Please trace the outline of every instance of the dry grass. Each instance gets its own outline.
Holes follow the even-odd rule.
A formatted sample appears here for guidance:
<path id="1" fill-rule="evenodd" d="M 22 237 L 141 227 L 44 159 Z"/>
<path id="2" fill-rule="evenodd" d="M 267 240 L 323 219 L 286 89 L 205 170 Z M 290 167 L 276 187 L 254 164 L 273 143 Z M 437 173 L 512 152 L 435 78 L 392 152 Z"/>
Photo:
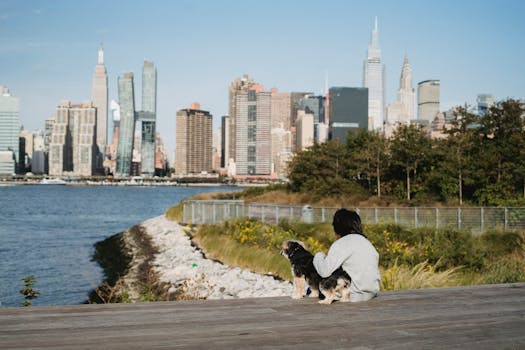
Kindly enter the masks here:
<path id="1" fill-rule="evenodd" d="M 382 276 L 381 287 L 382 290 L 400 290 L 411 289 L 434 288 L 458 285 L 459 283 L 460 277 L 458 273 L 461 269 L 460 267 L 456 267 L 441 271 L 436 271 L 436 266 L 432 266 L 427 262 L 420 263 L 413 267 L 409 267 L 404 265 L 398 265 L 397 262 L 391 267 L 380 272 Z"/>

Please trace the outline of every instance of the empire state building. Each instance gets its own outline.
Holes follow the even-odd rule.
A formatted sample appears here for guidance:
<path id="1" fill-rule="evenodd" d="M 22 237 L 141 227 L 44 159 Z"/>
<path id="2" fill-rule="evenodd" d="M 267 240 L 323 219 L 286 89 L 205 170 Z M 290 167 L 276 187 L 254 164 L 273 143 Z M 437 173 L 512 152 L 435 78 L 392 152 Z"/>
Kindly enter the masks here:
<path id="1" fill-rule="evenodd" d="M 107 143 L 108 106 L 108 80 L 106 68 L 104 64 L 104 52 L 101 44 L 98 53 L 98 62 L 95 68 L 93 77 L 92 96 L 93 105 L 96 109 L 97 118 L 96 129 L 96 142 L 100 152 L 104 152 L 105 147 Z"/>
<path id="2" fill-rule="evenodd" d="M 368 88 L 368 130 L 382 130 L 384 121 L 385 99 L 385 69 L 384 64 L 381 63 L 381 50 L 379 46 L 378 31 L 378 22 L 376 16 L 370 43 L 367 52 L 367 57 L 364 62 L 363 77 L 363 87 Z"/>

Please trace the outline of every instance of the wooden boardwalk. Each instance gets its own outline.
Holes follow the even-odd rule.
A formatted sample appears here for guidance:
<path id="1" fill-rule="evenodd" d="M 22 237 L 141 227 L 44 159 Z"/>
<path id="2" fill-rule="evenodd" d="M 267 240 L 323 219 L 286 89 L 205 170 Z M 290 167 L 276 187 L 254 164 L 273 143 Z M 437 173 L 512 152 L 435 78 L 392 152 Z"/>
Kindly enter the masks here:
<path id="1" fill-rule="evenodd" d="M 0 309 L 0 349 L 251 349 L 255 348 L 278 349 L 348 349 L 360 350 L 373 349 L 525 349 L 525 283 L 515 284 L 389 292 L 384 292 L 376 299 L 363 303 L 335 303 L 330 306 L 320 305 L 311 299 L 295 300 L 286 297 L 211 301 L 164 302 L 150 303 L 16 308 Z"/>

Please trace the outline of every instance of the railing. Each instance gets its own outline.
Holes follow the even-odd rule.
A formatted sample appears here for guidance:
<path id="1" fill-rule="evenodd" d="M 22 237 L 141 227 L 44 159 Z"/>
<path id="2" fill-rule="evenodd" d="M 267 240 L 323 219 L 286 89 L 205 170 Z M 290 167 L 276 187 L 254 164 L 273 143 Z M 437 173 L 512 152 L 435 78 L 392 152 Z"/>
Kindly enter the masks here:
<path id="1" fill-rule="evenodd" d="M 355 207 L 350 209 L 357 210 L 364 224 L 381 223 L 390 223 L 410 227 L 429 227 L 441 229 L 449 228 L 470 231 L 475 235 L 491 229 L 516 230 L 525 230 L 525 207 L 398 207 L 394 208 L 386 207 Z M 183 222 L 194 224 L 216 224 L 228 220 L 238 218 L 252 218 L 269 223 L 277 223 L 283 220 L 292 221 L 301 221 L 309 223 L 320 222 L 331 222 L 333 215 L 338 208 L 322 207 L 281 205 L 273 204 L 247 203 L 241 200 L 188 200 L 183 202 Z"/>

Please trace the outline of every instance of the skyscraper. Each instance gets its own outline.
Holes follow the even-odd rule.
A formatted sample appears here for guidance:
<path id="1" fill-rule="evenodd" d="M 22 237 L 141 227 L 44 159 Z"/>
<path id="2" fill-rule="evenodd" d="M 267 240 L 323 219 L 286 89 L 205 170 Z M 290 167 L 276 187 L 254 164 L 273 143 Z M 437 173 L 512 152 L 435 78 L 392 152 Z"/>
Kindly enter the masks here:
<path id="1" fill-rule="evenodd" d="M 371 39 L 367 52 L 367 57 L 364 62 L 363 83 L 363 87 L 368 88 L 368 126 L 369 130 L 382 130 L 384 121 L 384 113 L 385 107 L 384 103 L 385 99 L 385 69 L 384 64 L 381 63 L 381 50 L 379 46 L 378 29 L 378 22 L 376 16 L 374 24 L 374 28 L 372 32 Z"/>
<path id="2" fill-rule="evenodd" d="M 245 93 L 255 84 L 254 80 L 247 75 L 243 75 L 243 77 L 239 79 L 234 80 L 231 84 L 229 90 L 229 116 L 228 120 L 229 124 L 228 133 L 228 139 L 227 143 L 229 147 L 225 150 L 225 154 L 227 154 L 226 165 L 227 167 L 231 161 L 234 162 L 236 161 L 236 144 L 237 142 L 236 137 L 237 133 L 236 129 L 237 125 L 237 121 L 236 117 L 237 113 L 236 96 L 241 93 Z"/>
<path id="3" fill-rule="evenodd" d="M 236 143 L 235 147 L 236 159 L 236 175 L 259 175 L 266 176 L 271 174 L 271 92 L 263 91 L 262 86 L 254 85 L 250 90 L 237 94 L 235 102 L 236 120 Z"/>
<path id="4" fill-rule="evenodd" d="M 90 176 L 94 174 L 96 157 L 98 151 L 98 147 L 96 143 L 96 110 L 91 101 L 78 104 L 72 104 L 68 101 L 63 101 L 56 109 L 49 152 L 49 174 L 53 176 L 71 175 L 84 176 Z"/>
<path id="5" fill-rule="evenodd" d="M 329 107 L 331 139 L 339 139 L 343 144 L 346 143 L 347 134 L 349 130 L 355 130 L 359 128 L 369 130 L 367 114 L 368 110 L 368 88 L 333 87 L 329 89 Z"/>
<path id="6" fill-rule="evenodd" d="M 427 80 L 418 83 L 418 123 L 423 124 L 421 125 L 429 126 L 440 111 L 440 80 Z"/>
<path id="7" fill-rule="evenodd" d="M 207 111 L 201 110 L 199 104 L 192 104 L 191 108 L 179 110 L 176 115 L 176 144 L 175 173 L 178 175 L 199 174 L 202 172 L 208 172 L 212 170 L 212 150 L 213 146 L 212 123 L 212 115 Z"/>
<path id="8" fill-rule="evenodd" d="M 131 173 L 132 158 L 133 150 L 133 144 L 135 129 L 135 113 L 134 90 L 133 73 L 129 72 L 118 78 L 118 88 L 120 112 L 119 134 L 117 152 L 117 159 L 116 176 L 129 176 Z"/>
<path id="9" fill-rule="evenodd" d="M 97 116 L 96 127 L 96 142 L 101 153 L 104 151 L 108 138 L 107 134 L 108 116 L 108 80 L 106 68 L 104 64 L 104 54 L 102 45 L 101 45 L 98 52 L 98 62 L 94 70 L 92 86 L 92 98 L 93 104 L 96 109 Z M 103 157 L 101 155 L 100 157 L 98 166 L 102 166 Z"/>
<path id="10" fill-rule="evenodd" d="M 0 152 L 12 152 L 11 161 L 4 161 L 4 168 L 11 168 L 13 169 L 8 171 L 13 175 L 19 161 L 19 136 L 21 125 L 19 117 L 19 98 L 11 95 L 8 88 L 0 85 Z M 4 159 L 9 159 L 9 156 L 5 153 Z"/>
<path id="11" fill-rule="evenodd" d="M 156 99 L 157 77 L 157 73 L 153 63 L 149 61 L 144 61 L 142 80 L 142 113 L 139 113 L 139 118 L 142 123 L 141 161 L 142 174 L 146 176 L 153 176 L 155 172 L 155 140 L 156 118 Z"/>
<path id="12" fill-rule="evenodd" d="M 400 83 L 397 95 L 397 101 L 389 105 L 387 109 L 387 114 L 385 126 L 385 135 L 390 136 L 398 125 L 403 124 L 409 124 L 410 122 L 415 120 L 415 93 L 412 81 L 412 71 L 406 54 L 405 53 L 400 79 Z"/>

